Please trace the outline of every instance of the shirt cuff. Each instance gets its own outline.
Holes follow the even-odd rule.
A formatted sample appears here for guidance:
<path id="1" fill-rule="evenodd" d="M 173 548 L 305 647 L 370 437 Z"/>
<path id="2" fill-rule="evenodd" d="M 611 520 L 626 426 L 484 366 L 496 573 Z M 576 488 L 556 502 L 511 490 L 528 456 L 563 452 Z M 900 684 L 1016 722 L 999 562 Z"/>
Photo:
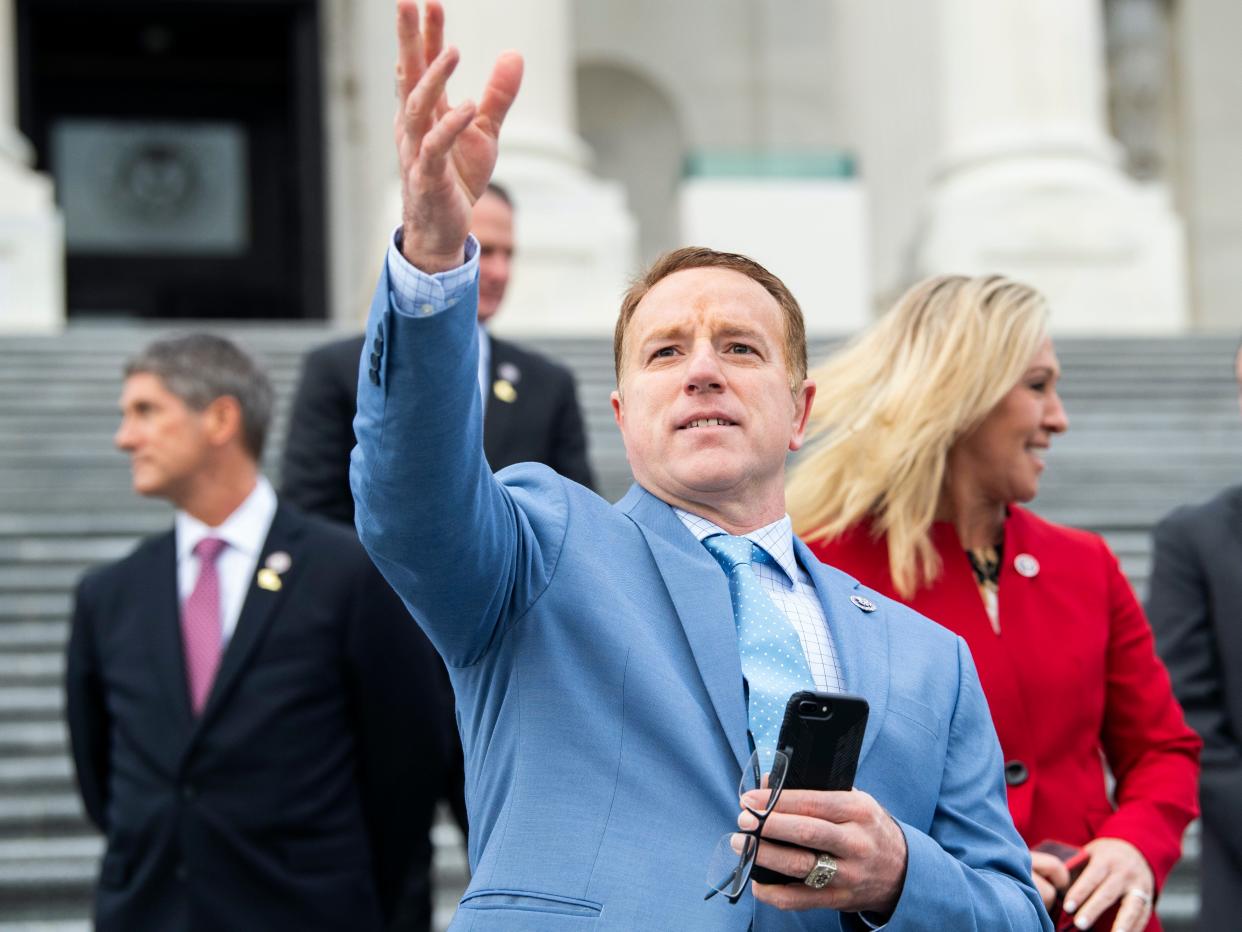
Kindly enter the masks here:
<path id="1" fill-rule="evenodd" d="M 390 242 L 387 254 L 387 266 L 390 288 L 390 301 L 398 312 L 413 316 L 427 316 L 439 313 L 455 305 L 475 283 L 478 271 L 479 245 L 473 234 L 468 235 L 465 245 L 465 262 L 459 267 L 435 274 L 424 273 L 406 260 L 401 250 L 402 228 L 398 225 Z"/>

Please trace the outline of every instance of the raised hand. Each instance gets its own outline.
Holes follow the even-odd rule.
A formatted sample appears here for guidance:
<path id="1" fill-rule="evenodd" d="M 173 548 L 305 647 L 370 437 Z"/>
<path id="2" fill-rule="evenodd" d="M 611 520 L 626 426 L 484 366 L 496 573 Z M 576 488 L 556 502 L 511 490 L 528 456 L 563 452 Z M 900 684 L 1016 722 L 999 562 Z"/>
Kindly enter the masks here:
<path id="1" fill-rule="evenodd" d="M 460 61 L 457 49 L 444 46 L 444 10 L 438 0 L 428 0 L 421 28 L 415 0 L 397 0 L 398 59 L 397 64 L 397 91 L 400 104 L 394 122 L 394 135 L 400 162 L 403 206 L 403 254 L 411 264 L 429 274 L 461 265 L 472 205 L 484 191 L 496 164 L 499 130 L 520 86 L 523 64 L 519 54 L 507 51 L 498 57 L 478 105 L 469 100 L 450 108 L 445 93 L 446 82 Z"/>

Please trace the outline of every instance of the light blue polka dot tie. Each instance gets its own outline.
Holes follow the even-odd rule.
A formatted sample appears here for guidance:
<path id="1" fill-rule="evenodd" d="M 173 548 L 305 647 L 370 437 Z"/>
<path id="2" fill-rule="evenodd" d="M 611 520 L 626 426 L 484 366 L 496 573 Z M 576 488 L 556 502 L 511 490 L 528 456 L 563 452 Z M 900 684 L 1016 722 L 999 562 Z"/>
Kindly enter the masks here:
<path id="1" fill-rule="evenodd" d="M 752 562 L 774 562 L 767 552 L 744 537 L 717 534 L 707 538 L 702 542 L 730 577 L 730 590 L 738 633 L 742 671 L 747 684 L 749 725 L 755 750 L 769 751 L 775 748 L 786 705 L 791 694 L 804 689 L 814 689 L 814 682 L 797 634 L 788 619 L 764 591 L 752 567 Z"/>

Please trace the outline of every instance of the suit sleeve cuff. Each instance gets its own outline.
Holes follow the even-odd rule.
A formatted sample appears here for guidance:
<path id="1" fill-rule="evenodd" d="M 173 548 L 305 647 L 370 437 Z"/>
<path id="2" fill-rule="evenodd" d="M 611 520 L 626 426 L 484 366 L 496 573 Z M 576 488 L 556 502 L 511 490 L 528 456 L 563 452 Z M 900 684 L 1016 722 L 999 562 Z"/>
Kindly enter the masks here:
<path id="1" fill-rule="evenodd" d="M 434 274 L 427 274 L 416 268 L 406 260 L 401 251 L 402 228 L 398 226 L 390 242 L 386 258 L 390 289 L 389 295 L 392 306 L 397 312 L 411 316 L 427 316 L 440 313 L 457 304 L 467 290 L 473 286 L 477 278 L 479 261 L 479 245 L 473 234 L 468 235 L 465 245 L 465 262 L 457 268 Z"/>

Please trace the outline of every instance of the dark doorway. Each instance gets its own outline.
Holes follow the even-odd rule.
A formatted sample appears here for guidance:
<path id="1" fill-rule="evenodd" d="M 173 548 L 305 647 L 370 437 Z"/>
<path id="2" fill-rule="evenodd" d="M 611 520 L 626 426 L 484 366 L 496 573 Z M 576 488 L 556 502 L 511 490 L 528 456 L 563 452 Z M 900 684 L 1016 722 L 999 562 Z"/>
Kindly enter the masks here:
<path id="1" fill-rule="evenodd" d="M 323 318 L 325 314 L 325 248 L 318 11 L 315 0 L 17 0 L 20 124 L 37 149 L 39 167 L 53 176 L 66 221 L 67 299 L 70 315 L 175 318 Z"/>

